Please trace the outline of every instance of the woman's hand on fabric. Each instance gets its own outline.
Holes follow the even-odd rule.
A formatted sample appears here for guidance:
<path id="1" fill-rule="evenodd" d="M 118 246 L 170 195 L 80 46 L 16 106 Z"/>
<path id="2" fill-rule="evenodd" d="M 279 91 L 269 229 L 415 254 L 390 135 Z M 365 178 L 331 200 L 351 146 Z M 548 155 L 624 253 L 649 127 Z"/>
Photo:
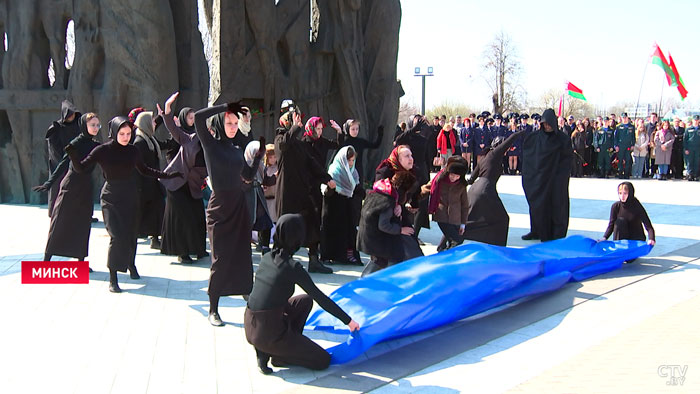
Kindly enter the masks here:
<path id="1" fill-rule="evenodd" d="M 348 324 L 348 326 L 351 332 L 359 331 L 360 330 L 360 326 L 359 325 L 356 321 L 352 320 Z"/>
<path id="2" fill-rule="evenodd" d="M 402 227 L 401 230 L 401 234 L 404 235 L 413 235 L 414 233 L 414 229 L 411 227 Z"/>
<path id="3" fill-rule="evenodd" d="M 327 184 L 328 187 L 332 189 L 335 189 L 336 187 L 336 182 L 334 180 L 330 180 Z"/>
<path id="4" fill-rule="evenodd" d="M 601 238 L 597 240 L 597 242 L 601 242 L 606 240 L 606 238 Z"/>
<path id="5" fill-rule="evenodd" d="M 656 245 L 655 244 L 655 240 L 651 240 L 651 239 L 647 241 L 648 244 L 652 246 Z"/>

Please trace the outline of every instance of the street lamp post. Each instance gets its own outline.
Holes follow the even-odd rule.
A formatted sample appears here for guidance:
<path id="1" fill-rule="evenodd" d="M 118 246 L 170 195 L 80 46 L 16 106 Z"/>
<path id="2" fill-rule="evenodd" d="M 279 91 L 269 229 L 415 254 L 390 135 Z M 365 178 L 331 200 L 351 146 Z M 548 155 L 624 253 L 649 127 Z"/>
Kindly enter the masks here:
<path id="1" fill-rule="evenodd" d="M 414 72 L 414 76 L 420 76 L 422 79 L 422 93 L 421 112 L 424 117 L 426 112 L 425 105 L 425 85 L 426 79 L 424 79 L 428 76 L 433 76 L 433 67 L 427 67 L 427 73 L 421 73 L 421 68 L 419 67 L 415 67 Z"/>

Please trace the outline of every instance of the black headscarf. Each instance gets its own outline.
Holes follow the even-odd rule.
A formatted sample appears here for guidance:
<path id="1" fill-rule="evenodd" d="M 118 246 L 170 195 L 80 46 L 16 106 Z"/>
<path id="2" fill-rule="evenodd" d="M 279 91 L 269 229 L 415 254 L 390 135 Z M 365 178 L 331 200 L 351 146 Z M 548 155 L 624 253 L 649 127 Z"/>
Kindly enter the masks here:
<path id="1" fill-rule="evenodd" d="M 74 122 L 81 116 L 78 112 L 76 108 L 73 103 L 68 100 L 63 100 L 61 106 L 61 118 L 58 122 L 63 125 L 69 124 Z M 74 118 L 70 123 L 65 120 L 72 114 L 76 114 L 76 118 Z"/>
<path id="2" fill-rule="evenodd" d="M 126 116 L 115 116 L 108 124 L 108 138 L 109 138 L 115 141 L 117 140 L 116 137 L 120 128 L 125 124 L 128 124 L 132 129 L 131 139 L 129 143 L 132 144 L 135 138 L 135 133 L 133 130 L 133 125 Z"/>
<path id="3" fill-rule="evenodd" d="M 82 138 L 86 137 L 91 139 L 94 137 L 93 136 L 89 134 L 87 127 L 87 115 L 89 114 L 84 114 L 78 119 L 79 135 Z"/>
<path id="4" fill-rule="evenodd" d="M 228 137 L 225 132 L 225 116 L 227 112 L 221 112 L 211 117 L 211 129 L 213 130 L 215 139 L 220 140 L 232 142 L 233 139 Z"/>
<path id="5" fill-rule="evenodd" d="M 558 130 L 558 122 L 557 117 L 555 114 L 554 110 L 550 108 L 545 110 L 542 115 L 541 120 L 540 122 L 549 124 L 552 128 L 554 132 Z"/>
<path id="6" fill-rule="evenodd" d="M 618 190 L 623 185 L 627 187 L 628 192 L 628 196 L 626 202 L 621 202 L 624 207 L 628 209 L 632 209 L 642 205 L 635 196 L 634 185 L 630 182 L 626 181 L 618 184 Z"/>
<path id="7" fill-rule="evenodd" d="M 304 244 L 306 231 L 303 217 L 299 214 L 285 214 L 278 218 L 274 240 L 274 246 L 272 252 L 273 261 L 278 265 L 282 263 L 292 256 Z"/>
<path id="8" fill-rule="evenodd" d="M 194 114 L 195 110 L 189 107 L 185 107 L 180 110 L 178 117 L 178 121 L 179 119 L 181 129 L 182 129 L 190 134 L 195 132 L 194 123 L 192 126 L 188 126 L 187 123 L 186 119 L 188 114 L 193 112 Z"/>

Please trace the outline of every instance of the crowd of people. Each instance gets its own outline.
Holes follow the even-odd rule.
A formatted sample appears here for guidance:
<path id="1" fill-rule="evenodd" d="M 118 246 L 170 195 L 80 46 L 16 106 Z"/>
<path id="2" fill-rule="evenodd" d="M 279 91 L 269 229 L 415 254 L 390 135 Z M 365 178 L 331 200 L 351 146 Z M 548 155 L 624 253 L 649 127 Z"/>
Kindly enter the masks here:
<path id="1" fill-rule="evenodd" d="M 83 260 L 87 257 L 93 206 L 93 168 L 99 164 L 105 179 L 100 198 L 104 221 L 110 240 L 107 262 L 110 292 L 120 293 L 117 273 L 129 271 L 131 279 L 139 279 L 136 263 L 137 238 L 150 238 L 152 247 L 186 265 L 209 256 L 205 242 L 208 235 L 211 254 L 208 321 L 214 326 L 224 326 L 218 307 L 221 297 L 237 295 L 247 300 L 244 325 L 247 339 L 255 347 L 260 371 L 270 374 L 269 361 L 275 366 L 300 365 L 317 370 L 329 366 L 328 353 L 301 333 L 314 300 L 355 332 L 360 326 L 315 286 L 309 273 L 331 274 L 336 263 L 363 266 L 362 277 L 423 254 L 419 232 L 433 221 L 444 234 L 437 251 L 445 251 L 468 240 L 506 246 L 510 219 L 495 187 L 501 175 L 520 173 L 530 210 L 531 230 L 523 239 L 551 240 L 567 236 L 569 213 L 568 185 L 570 176 L 581 176 L 596 168 L 606 177 L 614 157 L 621 178 L 658 168 L 661 176 L 673 161 L 673 145 L 679 132 L 665 123 L 644 138 L 650 125 L 632 126 L 625 113 L 619 124 L 611 119 L 591 122 L 558 119 L 552 109 L 531 116 L 512 113 L 505 117 L 484 112 L 477 116 L 428 119 L 418 113 L 397 129 L 389 155 L 377 165 L 366 189 L 362 164 L 364 151 L 381 148 L 384 128 L 377 129 L 371 142 L 358 136 L 362 124 L 350 118 L 341 124 L 329 119 L 334 138 L 324 137 L 325 119 L 315 115 L 304 122 L 299 108 L 289 99 L 283 103 L 273 143 L 267 144 L 262 131 L 251 130 L 251 111 L 239 101 L 195 110 L 185 106 L 175 115 L 177 92 L 152 111 L 137 108 L 108 122 L 108 142 L 100 144 L 95 139 L 102 125 L 96 113 L 82 114 L 65 101 L 60 121 L 54 122 L 47 133 L 51 161 L 51 176 L 36 192 L 56 191 L 50 202 L 51 223 L 44 259 L 57 255 Z M 620 204 L 613 206 L 605 238 L 645 239 L 642 223 L 653 242 L 654 234 L 648 216 L 634 194 L 632 183 L 620 184 Z M 687 158 L 698 152 L 698 117 L 682 136 Z M 638 164 L 641 152 L 636 145 L 661 147 L 649 166 Z M 302 246 L 309 250 L 306 269 L 293 257 Z M 263 257 L 254 276 L 252 242 Z M 155 133 L 162 125 L 171 138 L 160 141 Z M 291 297 L 297 284 L 309 295 Z M 360 252 L 370 256 L 366 264 L 361 261 Z M 689 177 L 694 179 L 698 170 L 689 170 Z"/>
<path id="2" fill-rule="evenodd" d="M 632 179 L 651 178 L 665 180 L 670 178 L 697 181 L 700 164 L 700 139 L 699 135 L 700 116 L 695 116 L 684 121 L 679 118 L 659 121 L 657 113 L 652 113 L 646 118 L 631 119 L 625 112 L 619 115 L 599 116 L 592 120 L 588 117 L 577 119 L 573 116 L 558 117 L 558 127 L 566 132 L 570 138 L 574 154 L 571 165 L 572 177 L 595 176 L 601 177 L 616 176 L 622 179 Z M 444 165 L 446 157 L 451 154 L 461 154 L 469 165 L 468 171 L 474 168 L 491 141 L 499 137 L 506 138 L 519 131 L 530 132 L 540 129 L 541 118 L 539 114 L 519 114 L 514 112 L 504 116 L 485 111 L 478 115 L 471 114 L 463 119 L 461 115 L 452 116 L 448 119 L 446 115 L 432 118 L 432 125 L 423 132 L 435 165 Z M 522 172 L 522 137 L 515 141 L 503 160 L 503 174 L 514 174 Z M 397 134 L 404 131 L 406 123 L 397 126 Z"/>

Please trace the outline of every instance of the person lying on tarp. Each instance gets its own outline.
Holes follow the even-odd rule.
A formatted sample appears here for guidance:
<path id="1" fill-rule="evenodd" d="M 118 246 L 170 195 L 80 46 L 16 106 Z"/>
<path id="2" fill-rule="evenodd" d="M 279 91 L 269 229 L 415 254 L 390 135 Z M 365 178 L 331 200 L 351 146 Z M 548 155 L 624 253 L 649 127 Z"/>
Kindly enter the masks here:
<path id="1" fill-rule="evenodd" d="M 327 369 L 331 361 L 329 353 L 310 339 L 302 334 L 305 323 L 315 301 L 325 310 L 346 324 L 351 331 L 359 330 L 359 325 L 334 302 L 318 289 L 309 275 L 300 263 L 293 259 L 294 253 L 303 245 L 306 232 L 303 216 L 297 214 L 285 214 L 278 219 L 272 251 L 264 255 L 256 273 L 255 281 L 244 315 L 244 327 L 247 341 L 255 347 L 259 369 L 264 375 L 274 372 L 267 366 L 270 359 L 275 367 L 297 365 L 316 370 Z M 299 285 L 307 294 L 292 297 L 295 289 L 295 285 Z"/>
<path id="2" fill-rule="evenodd" d="M 410 236 L 415 232 L 411 226 L 402 226 L 401 220 L 408 193 L 414 186 L 416 178 L 410 171 L 398 171 L 392 177 L 379 180 L 374 183 L 373 190 L 368 193 L 362 208 L 359 228 L 357 238 L 357 249 L 371 256 L 370 262 L 366 266 L 362 273 L 362 277 L 396 263 L 423 255 L 416 238 Z"/>

